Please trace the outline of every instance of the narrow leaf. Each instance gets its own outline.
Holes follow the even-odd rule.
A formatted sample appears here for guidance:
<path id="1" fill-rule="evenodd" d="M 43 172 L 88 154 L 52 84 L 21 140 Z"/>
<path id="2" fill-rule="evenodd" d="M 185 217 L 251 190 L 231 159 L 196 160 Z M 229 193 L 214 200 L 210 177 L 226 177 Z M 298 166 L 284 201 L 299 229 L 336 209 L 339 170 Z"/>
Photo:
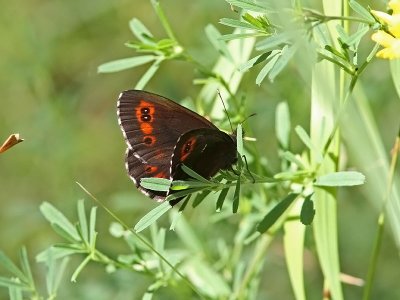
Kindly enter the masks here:
<path id="1" fill-rule="evenodd" d="M 229 187 L 222 189 L 218 197 L 216 204 L 216 209 L 218 212 L 222 210 L 223 204 L 229 191 Z M 230 183 L 228 180 L 227 185 L 231 184 Z"/>
<path id="2" fill-rule="evenodd" d="M 233 202 L 232 209 L 233 213 L 237 213 L 239 205 L 240 195 L 240 185 L 241 187 L 240 179 L 240 175 L 237 180 L 236 186 L 233 198 Z"/>
<path id="3" fill-rule="evenodd" d="M 144 216 L 139 221 L 134 227 L 134 231 L 138 233 L 142 231 L 152 224 L 169 210 L 172 208 L 168 201 L 165 201 L 159 205 Z"/>
<path id="4" fill-rule="evenodd" d="M 337 172 L 331 173 L 318 177 L 315 182 L 314 185 L 319 186 L 350 186 L 361 185 L 365 183 L 365 176 L 361 173 L 353 171 L 343 171 L 341 172 Z"/>
<path id="5" fill-rule="evenodd" d="M 266 13 L 266 11 L 272 9 L 263 3 L 258 2 L 254 1 L 246 0 L 226 0 L 228 3 L 234 6 L 236 6 L 243 9 L 255 12 Z"/>
<path id="6" fill-rule="evenodd" d="M 284 33 L 280 33 L 273 35 L 269 36 L 266 38 L 257 43 L 256 48 L 256 50 L 261 51 L 277 50 L 275 49 L 282 44 L 286 44 L 290 43 L 291 38 L 296 34 L 297 35 L 300 33 L 296 32 L 297 33 L 290 32 L 282 32 Z"/>
<path id="7" fill-rule="evenodd" d="M 22 289 L 27 290 L 30 288 L 24 284 L 8 278 L 2 277 L 0 277 L 0 286 L 3 286 L 9 288 L 16 287 Z"/>
<path id="8" fill-rule="evenodd" d="M 375 20 L 368 10 L 366 9 L 357 2 L 354 0 L 350 0 L 349 2 L 349 6 L 357 13 L 371 22 L 375 22 Z"/>
<path id="9" fill-rule="evenodd" d="M 294 45 L 290 47 L 286 46 L 282 49 L 281 53 L 278 58 L 277 62 L 273 65 L 273 67 L 269 73 L 268 76 L 271 82 L 275 81 L 274 80 L 279 74 L 286 66 L 290 60 L 294 55 L 297 49 L 298 48 Z"/>
<path id="10" fill-rule="evenodd" d="M 285 150 L 289 148 L 290 134 L 290 130 L 291 126 L 289 108 L 287 102 L 280 102 L 277 107 L 276 109 L 275 118 L 275 129 L 277 138 L 279 142 L 280 147 Z"/>
<path id="11" fill-rule="evenodd" d="M 221 35 L 219 31 L 211 24 L 209 24 L 205 29 L 206 34 L 208 39 L 217 51 L 231 61 L 233 61 L 233 59 L 224 41 L 220 40 Z"/>
<path id="12" fill-rule="evenodd" d="M 304 144 L 311 150 L 315 152 L 317 162 L 321 162 L 323 159 L 322 153 L 314 146 L 311 140 L 311 139 L 307 133 L 302 127 L 298 125 L 298 126 L 295 127 L 295 131 Z"/>
<path id="13" fill-rule="evenodd" d="M 256 80 L 256 84 L 258 85 L 262 84 L 261 83 L 268 74 L 271 71 L 279 57 L 279 55 L 280 51 L 274 49 L 268 58 L 269 60 L 257 76 Z"/>
<path id="14" fill-rule="evenodd" d="M 227 18 L 223 18 L 221 19 L 220 19 L 219 23 L 224 25 L 236 28 L 251 29 L 257 29 L 252 25 L 246 22 L 240 20 Z"/>
<path id="15" fill-rule="evenodd" d="M 0 264 L 6 269 L 14 275 L 12 276 L 18 277 L 21 281 L 28 282 L 29 282 L 29 280 L 26 276 L 2 251 L 0 251 Z"/>
<path id="16" fill-rule="evenodd" d="M 197 194 L 194 200 L 193 199 L 192 207 L 196 207 L 201 204 L 204 199 L 211 193 L 211 190 L 205 190 Z"/>
<path id="17" fill-rule="evenodd" d="M 272 52 L 266 52 L 262 54 L 252 58 L 245 63 L 240 66 L 239 69 L 240 72 L 245 72 L 254 66 L 264 61 L 268 58 L 271 53 Z"/>
<path id="18" fill-rule="evenodd" d="M 297 165 L 299 168 L 304 169 L 305 169 L 305 167 L 303 163 L 292 153 L 288 151 L 285 151 L 282 155 L 283 158 Z"/>
<path id="19" fill-rule="evenodd" d="M 298 194 L 296 194 L 292 193 L 287 196 L 281 201 L 272 209 L 271 209 L 259 224 L 258 224 L 256 229 L 261 233 L 263 233 L 267 231 L 278 219 L 288 208 L 298 196 Z"/>
<path id="20" fill-rule="evenodd" d="M 210 181 L 206 179 L 188 167 L 182 164 L 181 167 L 184 172 L 191 177 L 200 181 L 204 183 L 210 183 Z"/>
<path id="21" fill-rule="evenodd" d="M 219 39 L 223 41 L 228 41 L 237 39 L 241 39 L 255 37 L 260 36 L 260 34 L 254 33 L 233 33 L 235 34 L 230 34 L 222 35 Z"/>
<path id="22" fill-rule="evenodd" d="M 140 56 L 127 58 L 116 60 L 102 64 L 98 67 L 98 73 L 109 73 L 116 72 L 136 67 L 150 62 L 155 60 L 157 56 L 151 55 L 142 55 L 144 56 Z"/>
<path id="23" fill-rule="evenodd" d="M 135 89 L 142 90 L 147 84 L 157 71 L 159 68 L 161 63 L 164 59 L 165 58 L 161 57 L 154 61 L 154 62 L 140 79 L 138 83 L 135 85 Z"/>
<path id="24" fill-rule="evenodd" d="M 84 241 L 88 242 L 88 232 L 87 221 L 85 211 L 84 202 L 82 199 L 78 201 L 77 205 L 78 217 L 80 229 Z"/>
<path id="25" fill-rule="evenodd" d="M 241 157 L 244 155 L 243 146 L 243 134 L 242 125 L 238 123 L 236 131 L 237 147 L 237 151 Z"/>
<path id="26" fill-rule="evenodd" d="M 140 40 L 141 42 L 146 43 L 150 42 L 152 40 L 153 36 L 151 33 L 145 26 L 141 21 L 136 18 L 134 18 L 129 22 L 129 26 L 132 32 L 136 37 L 136 38 Z"/>
<path id="27" fill-rule="evenodd" d="M 312 196 L 312 194 L 305 198 L 301 209 L 300 218 L 301 223 L 305 225 L 310 225 L 312 222 L 314 218 L 315 214 L 314 204 L 311 198 Z"/>
<path id="28" fill-rule="evenodd" d="M 20 252 L 20 258 L 22 270 L 28 280 L 29 285 L 34 286 L 34 281 L 30 266 L 30 265 L 26 248 L 24 247 L 23 246 Z"/>
<path id="29" fill-rule="evenodd" d="M 96 219 L 96 215 L 97 207 L 92 207 L 90 215 L 89 236 L 89 244 L 94 250 L 96 237 L 97 234 L 95 230 Z"/>
<path id="30" fill-rule="evenodd" d="M 52 225 L 56 225 L 57 226 L 61 229 L 72 239 L 76 241 L 77 241 L 81 240 L 75 228 L 67 218 L 58 210 L 52 205 L 51 204 L 47 202 L 43 202 L 41 206 L 40 205 L 40 210 L 43 215 Z"/>
<path id="31" fill-rule="evenodd" d="M 156 191 L 169 191 L 171 183 L 172 182 L 168 179 L 164 178 L 142 178 L 140 182 L 140 184 L 143 188 Z"/>

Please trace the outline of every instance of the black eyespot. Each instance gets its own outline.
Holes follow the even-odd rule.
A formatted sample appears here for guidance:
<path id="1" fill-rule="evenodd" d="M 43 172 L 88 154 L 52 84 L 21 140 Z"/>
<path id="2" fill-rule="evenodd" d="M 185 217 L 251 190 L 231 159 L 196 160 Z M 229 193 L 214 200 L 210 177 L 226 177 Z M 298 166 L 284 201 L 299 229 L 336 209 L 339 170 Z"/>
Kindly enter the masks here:
<path id="1" fill-rule="evenodd" d="M 152 138 L 147 136 L 147 137 L 144 138 L 143 141 L 145 144 L 149 145 L 153 143 L 153 139 Z"/>
<path id="2" fill-rule="evenodd" d="M 143 122 L 147 122 L 151 121 L 151 116 L 147 114 L 143 114 L 142 116 L 141 114 L 141 119 Z"/>
<path id="3" fill-rule="evenodd" d="M 146 166 L 145 172 L 149 173 L 153 170 L 152 169 L 149 165 L 147 168 Z"/>
<path id="4" fill-rule="evenodd" d="M 184 150 L 185 154 L 186 153 L 190 152 L 191 148 L 189 143 L 189 145 L 187 144 L 186 143 Z"/>
<path id="5" fill-rule="evenodd" d="M 148 107 L 145 107 L 141 108 L 141 114 L 149 114 L 150 110 Z"/>

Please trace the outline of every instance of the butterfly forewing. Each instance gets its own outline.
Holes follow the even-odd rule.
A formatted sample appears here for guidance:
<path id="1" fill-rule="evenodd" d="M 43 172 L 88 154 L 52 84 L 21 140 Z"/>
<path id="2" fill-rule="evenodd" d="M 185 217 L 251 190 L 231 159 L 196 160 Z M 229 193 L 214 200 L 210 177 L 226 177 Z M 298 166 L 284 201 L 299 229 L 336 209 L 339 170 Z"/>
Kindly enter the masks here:
<path id="1" fill-rule="evenodd" d="M 143 91 L 134 90 L 130 90 L 121 93 L 118 102 L 118 115 L 119 123 L 128 147 L 126 158 L 126 166 L 130 176 L 140 190 L 152 198 L 162 198 L 165 193 L 149 191 L 140 187 L 140 179 L 146 177 L 151 177 L 170 178 L 170 173 L 171 159 L 173 151 L 178 139 L 181 135 L 194 129 L 203 128 L 211 129 L 215 131 L 220 131 L 213 124 L 201 116 L 166 98 L 158 95 Z"/>

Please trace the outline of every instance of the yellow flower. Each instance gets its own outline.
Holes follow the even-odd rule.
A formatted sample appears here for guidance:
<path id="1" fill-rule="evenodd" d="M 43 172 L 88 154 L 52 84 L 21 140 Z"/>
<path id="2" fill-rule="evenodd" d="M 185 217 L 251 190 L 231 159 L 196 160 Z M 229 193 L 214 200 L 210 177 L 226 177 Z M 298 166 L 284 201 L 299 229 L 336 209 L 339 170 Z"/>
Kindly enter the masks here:
<path id="1" fill-rule="evenodd" d="M 381 30 L 379 30 L 371 36 L 372 40 L 378 43 L 384 47 L 385 48 L 381 50 L 375 55 L 378 57 L 386 59 L 393 59 L 400 58 L 400 39 L 398 39 L 387 33 Z"/>
<path id="2" fill-rule="evenodd" d="M 389 8 L 393 10 L 393 15 L 398 14 L 400 14 L 400 1 L 398 0 L 390 0 L 388 4 Z"/>
<path id="3" fill-rule="evenodd" d="M 390 33 L 397 37 L 400 37 L 400 14 L 396 14 L 390 15 L 386 13 L 379 11 L 371 10 L 371 13 L 383 23 L 387 25 Z M 400 2 L 399 4 L 398 3 L 400 9 Z"/>

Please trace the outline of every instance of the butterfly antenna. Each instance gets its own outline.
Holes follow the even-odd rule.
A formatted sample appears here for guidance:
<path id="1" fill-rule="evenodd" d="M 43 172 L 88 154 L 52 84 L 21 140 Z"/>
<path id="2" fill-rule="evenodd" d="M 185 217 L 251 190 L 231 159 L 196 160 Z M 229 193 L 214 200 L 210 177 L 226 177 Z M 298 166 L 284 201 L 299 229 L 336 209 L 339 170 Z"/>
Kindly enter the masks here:
<path id="1" fill-rule="evenodd" d="M 222 103 L 226 114 L 232 131 L 232 133 L 234 132 L 232 124 L 227 110 L 224 102 L 220 92 L 218 88 L 217 91 L 217 92 Z"/>
<path id="2" fill-rule="evenodd" d="M 245 118 L 242 122 L 239 123 L 242 124 L 251 117 L 258 115 L 255 113 L 253 113 L 251 114 Z"/>

